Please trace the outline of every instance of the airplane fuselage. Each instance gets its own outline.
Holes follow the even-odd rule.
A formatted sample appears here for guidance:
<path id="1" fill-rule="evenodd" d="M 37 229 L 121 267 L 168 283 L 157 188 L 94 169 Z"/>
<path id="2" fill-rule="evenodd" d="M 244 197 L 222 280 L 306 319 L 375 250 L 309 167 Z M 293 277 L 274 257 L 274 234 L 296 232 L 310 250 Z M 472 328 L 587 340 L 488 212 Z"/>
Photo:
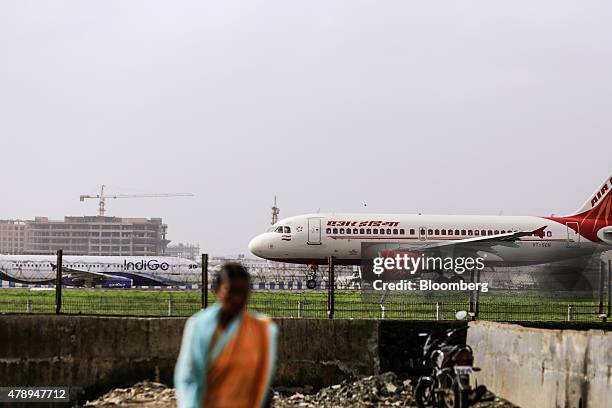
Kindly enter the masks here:
<path id="1" fill-rule="evenodd" d="M 443 215 L 378 214 L 309 214 L 282 219 L 267 232 L 259 235 L 250 242 L 249 249 L 253 254 L 269 260 L 308 264 L 325 264 L 328 256 L 334 256 L 339 264 L 360 264 L 362 243 L 385 243 L 418 248 L 437 243 L 460 241 L 518 231 L 538 231 L 536 235 L 522 236 L 510 244 L 494 246 L 494 251 L 487 253 L 488 264 L 502 263 L 507 266 L 537 264 L 579 257 L 610 249 L 612 244 L 602 233 L 594 236 L 581 234 L 580 226 L 578 222 L 558 220 L 553 217 L 518 216 Z"/>

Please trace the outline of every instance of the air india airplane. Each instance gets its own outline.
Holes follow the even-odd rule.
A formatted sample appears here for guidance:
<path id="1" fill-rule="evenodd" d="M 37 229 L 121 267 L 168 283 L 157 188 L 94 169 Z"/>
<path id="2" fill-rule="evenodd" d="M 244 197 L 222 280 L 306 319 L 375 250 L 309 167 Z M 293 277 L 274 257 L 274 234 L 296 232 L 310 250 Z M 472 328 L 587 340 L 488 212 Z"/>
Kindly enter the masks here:
<path id="1" fill-rule="evenodd" d="M 326 264 L 329 256 L 334 256 L 338 264 L 359 265 L 361 260 L 362 243 L 382 243 L 420 250 L 442 249 L 450 246 L 480 254 L 486 254 L 487 264 L 510 266 L 533 265 L 576 258 L 612 249 L 612 174 L 597 189 L 577 211 L 567 216 L 514 216 L 458 215 L 383 214 L 318 213 L 294 216 L 279 221 L 266 232 L 257 236 L 250 241 L 248 248 L 254 255 L 274 261 L 311 265 L 310 282 L 316 277 L 317 265 Z"/>

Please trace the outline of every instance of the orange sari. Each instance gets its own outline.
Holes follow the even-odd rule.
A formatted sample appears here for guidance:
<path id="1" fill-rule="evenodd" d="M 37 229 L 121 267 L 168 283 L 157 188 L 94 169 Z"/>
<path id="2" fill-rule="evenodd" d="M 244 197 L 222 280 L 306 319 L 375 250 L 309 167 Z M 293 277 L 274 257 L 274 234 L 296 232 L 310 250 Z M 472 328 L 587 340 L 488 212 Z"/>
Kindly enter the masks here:
<path id="1" fill-rule="evenodd" d="M 203 408 L 249 408 L 260 407 L 266 400 L 272 366 L 270 327 L 273 323 L 268 319 L 258 319 L 245 310 L 237 333 L 230 339 L 216 358 L 208 364 L 206 376 L 207 382 L 203 404 Z"/>

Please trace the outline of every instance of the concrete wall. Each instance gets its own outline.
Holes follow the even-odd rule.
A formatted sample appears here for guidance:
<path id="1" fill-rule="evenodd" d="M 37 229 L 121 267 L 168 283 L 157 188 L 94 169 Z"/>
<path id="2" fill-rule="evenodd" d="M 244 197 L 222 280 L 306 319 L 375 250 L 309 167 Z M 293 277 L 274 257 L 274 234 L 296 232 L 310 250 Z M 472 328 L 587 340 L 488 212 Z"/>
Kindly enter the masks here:
<path id="1" fill-rule="evenodd" d="M 66 385 L 88 398 L 114 387 L 128 386 L 143 379 L 157 380 L 171 384 L 185 318 L 150 318 L 37 315 L 0 315 L 0 386 L 15 385 Z M 466 342 L 474 347 L 477 365 L 484 369 L 477 374 L 478 381 L 505 398 L 524 407 L 612 407 L 612 332 L 542 329 L 484 322 L 470 323 Z M 417 333 L 466 323 L 354 320 L 277 319 L 280 330 L 276 384 L 288 386 L 322 386 L 336 383 L 346 378 L 392 370 L 402 374 L 416 370 L 421 351 L 420 346 L 425 339 Z"/>
<path id="2" fill-rule="evenodd" d="M 525 408 L 572 407 L 591 407 L 596 408 L 612 406 L 612 333 L 599 330 L 578 331 L 574 330 L 555 330 L 524 327 L 516 325 L 487 322 L 470 322 L 466 341 L 474 348 L 475 364 L 483 369 L 475 375 L 479 383 L 484 384 L 495 393 Z"/>
<path id="3" fill-rule="evenodd" d="M 178 354 L 185 318 L 144 318 L 44 315 L 8 315 L 0 317 L 0 386 L 15 385 L 63 385 L 72 387 L 76 393 L 89 397 L 113 387 L 130 385 L 143 379 L 154 379 L 171 384 L 175 361 Z M 278 368 L 275 382 L 284 385 L 311 385 L 315 387 L 332 384 L 351 376 L 378 373 L 378 322 L 353 320 L 277 320 L 281 334 L 278 346 Z"/>

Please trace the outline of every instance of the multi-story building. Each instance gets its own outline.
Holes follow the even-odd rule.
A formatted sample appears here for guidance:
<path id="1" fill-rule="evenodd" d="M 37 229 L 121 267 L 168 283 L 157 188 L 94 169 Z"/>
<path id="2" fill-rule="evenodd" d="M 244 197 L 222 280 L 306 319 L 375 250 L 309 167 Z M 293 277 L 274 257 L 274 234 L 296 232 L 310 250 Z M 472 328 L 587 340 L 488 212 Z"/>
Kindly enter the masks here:
<path id="1" fill-rule="evenodd" d="M 199 245 L 195 243 L 179 243 L 167 246 L 165 253 L 167 256 L 171 256 L 183 258 L 198 261 L 201 254 Z"/>
<path id="2" fill-rule="evenodd" d="M 26 222 L 21 220 L 0 220 L 0 254 L 23 254 L 24 252 L 27 238 L 26 235 Z"/>
<path id="3" fill-rule="evenodd" d="M 7 251 L 7 253 L 42 254 L 53 254 L 60 248 L 68 255 L 114 255 L 137 256 L 154 256 L 163 255 L 169 241 L 166 239 L 167 227 L 160 218 L 126 218 L 97 216 L 67 217 L 62 220 L 50 220 L 46 217 L 37 217 L 33 220 L 18 221 L 23 223 L 24 239 L 20 252 Z M 0 229 L 0 243 L 4 236 Z"/>

